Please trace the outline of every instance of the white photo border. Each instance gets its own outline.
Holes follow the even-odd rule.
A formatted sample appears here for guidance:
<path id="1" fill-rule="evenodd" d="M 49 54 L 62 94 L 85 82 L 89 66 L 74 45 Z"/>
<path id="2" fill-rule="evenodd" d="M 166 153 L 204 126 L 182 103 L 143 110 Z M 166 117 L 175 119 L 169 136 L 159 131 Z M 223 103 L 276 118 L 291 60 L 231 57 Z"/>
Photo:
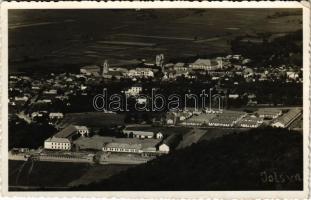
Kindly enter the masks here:
<path id="1" fill-rule="evenodd" d="M 310 17 L 310 2 L 304 1 L 300 2 L 296 1 L 276 1 L 272 2 L 268 1 L 251 2 L 245 1 L 240 2 L 224 1 L 203 2 L 173 1 L 139 1 L 134 2 L 126 1 L 113 1 L 104 2 L 82 1 L 38 2 L 33 1 L 29 2 L 1 2 L 1 14 L 0 18 L 1 24 L 1 71 L 0 75 L 1 93 L 1 115 L 0 120 L 1 126 L 0 130 L 1 150 L 1 190 L 3 196 L 42 197 L 95 197 L 118 198 L 167 198 L 174 199 L 189 198 L 194 199 L 205 198 L 229 199 L 238 198 L 249 199 L 280 198 L 296 198 L 301 199 L 310 198 L 310 154 L 309 150 L 310 144 L 310 77 Z M 8 95 L 8 10 L 11 9 L 115 9 L 125 9 L 178 8 L 301 8 L 303 11 L 303 161 L 304 159 L 303 178 L 304 183 L 302 191 L 203 191 L 185 191 L 179 192 L 171 191 L 165 192 L 143 191 L 139 192 L 131 191 L 123 191 L 109 192 L 105 191 L 91 192 L 86 191 L 72 192 L 52 192 L 48 191 L 44 192 L 38 191 L 24 192 L 14 192 L 8 191 Z"/>

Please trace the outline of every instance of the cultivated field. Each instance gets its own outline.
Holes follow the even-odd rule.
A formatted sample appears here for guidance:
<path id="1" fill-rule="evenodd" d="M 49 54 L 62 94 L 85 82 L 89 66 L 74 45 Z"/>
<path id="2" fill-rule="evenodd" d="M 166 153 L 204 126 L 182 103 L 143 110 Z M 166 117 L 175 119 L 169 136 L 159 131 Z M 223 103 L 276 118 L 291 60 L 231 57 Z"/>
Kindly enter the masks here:
<path id="1" fill-rule="evenodd" d="M 78 163 L 69 163 L 47 162 L 36 162 L 32 163 L 29 161 L 25 162 L 21 161 L 9 161 L 9 185 L 12 186 L 11 190 L 14 190 L 14 188 L 22 188 L 26 189 L 28 187 L 37 189 L 43 186 L 48 189 L 56 188 L 64 188 L 72 186 L 76 186 L 82 184 L 86 184 L 107 178 L 111 176 L 127 169 L 132 166 L 126 165 L 94 165 Z"/>
<path id="2" fill-rule="evenodd" d="M 85 112 L 83 113 L 72 113 L 66 114 L 63 120 L 58 125 L 58 127 L 63 128 L 71 124 L 76 125 L 84 125 L 90 127 L 101 127 L 109 125 L 109 126 L 114 125 L 123 125 L 124 123 L 124 115 L 120 114 L 116 114 L 100 112 Z"/>
<path id="3" fill-rule="evenodd" d="M 135 59 L 144 58 L 151 61 L 155 61 L 155 55 L 163 52 L 167 60 L 178 57 L 188 57 L 218 53 L 230 53 L 230 40 L 239 35 L 255 35 L 268 32 L 278 35 L 301 29 L 301 17 L 299 10 L 292 10 L 289 15 L 273 17 L 276 12 L 289 11 L 282 9 L 257 9 L 195 9 L 161 10 L 156 10 L 77 10 L 28 10 L 17 10 L 9 11 L 9 49 L 10 71 L 46 72 L 46 70 L 55 71 L 76 71 L 85 64 L 100 64 L 107 58 L 110 63 L 115 65 L 124 64 Z M 287 26 L 290 21 L 291 26 Z"/>
<path id="4" fill-rule="evenodd" d="M 244 132 L 249 130 L 251 129 L 243 128 L 244 129 L 238 128 L 207 128 L 205 134 L 200 139 L 200 141 L 207 140 L 211 140 L 216 138 L 221 137 L 228 134 Z"/>

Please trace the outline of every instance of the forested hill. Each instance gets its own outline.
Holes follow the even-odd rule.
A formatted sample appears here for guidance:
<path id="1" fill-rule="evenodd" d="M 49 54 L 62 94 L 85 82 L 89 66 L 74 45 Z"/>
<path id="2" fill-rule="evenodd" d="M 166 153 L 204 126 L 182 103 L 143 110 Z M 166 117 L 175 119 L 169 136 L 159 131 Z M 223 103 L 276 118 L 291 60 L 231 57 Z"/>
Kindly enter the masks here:
<path id="1" fill-rule="evenodd" d="M 165 156 L 159 158 L 114 176 L 109 179 L 88 185 L 75 188 L 72 190 L 84 190 L 103 191 L 116 190 L 121 191 L 128 190 L 151 191 L 158 190 L 162 191 L 173 190 L 276 190 L 301 190 L 303 183 L 302 137 L 301 134 L 283 129 L 255 129 L 246 133 L 234 134 L 229 135 L 210 141 L 203 141 L 192 146 Z"/>

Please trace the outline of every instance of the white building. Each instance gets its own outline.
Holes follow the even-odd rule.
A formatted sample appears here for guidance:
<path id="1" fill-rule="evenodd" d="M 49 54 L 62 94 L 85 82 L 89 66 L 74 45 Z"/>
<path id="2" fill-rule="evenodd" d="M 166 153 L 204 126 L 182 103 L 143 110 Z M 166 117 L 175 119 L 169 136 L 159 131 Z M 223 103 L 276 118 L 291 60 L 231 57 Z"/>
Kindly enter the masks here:
<path id="1" fill-rule="evenodd" d="M 63 113 L 57 112 L 53 113 L 55 112 L 51 112 L 50 114 L 49 112 L 49 118 L 52 119 L 62 119 L 64 117 Z"/>
<path id="2" fill-rule="evenodd" d="M 48 94 L 53 95 L 57 94 L 57 90 L 53 89 L 45 91 L 44 90 L 43 94 L 47 94 L 50 95 Z"/>
<path id="3" fill-rule="evenodd" d="M 129 137 L 132 134 L 134 138 L 139 138 L 143 139 L 147 138 L 147 139 L 149 138 L 150 139 L 154 137 L 154 133 L 150 131 L 146 131 L 130 130 L 123 130 L 124 134 L 125 134 Z"/>
<path id="4" fill-rule="evenodd" d="M 286 76 L 290 79 L 294 79 L 299 78 L 299 74 L 297 72 L 289 71 L 291 72 L 286 72 Z"/>
<path id="5" fill-rule="evenodd" d="M 61 138 L 67 138 L 69 139 L 76 135 L 80 135 L 79 134 L 82 136 L 88 136 L 89 132 L 89 129 L 85 126 L 81 126 L 71 125 L 63 129 L 59 132 L 54 135 L 54 137 Z"/>
<path id="6" fill-rule="evenodd" d="M 16 97 L 14 98 L 16 102 L 17 101 L 24 101 L 24 102 L 28 101 L 29 98 L 25 96 L 21 97 Z"/>
<path id="7" fill-rule="evenodd" d="M 151 68 L 137 68 L 135 69 L 130 70 L 127 72 L 127 76 L 131 77 L 132 78 L 136 77 L 137 78 L 141 78 L 146 77 L 144 78 L 150 77 L 154 77 L 154 73 Z"/>
<path id="8" fill-rule="evenodd" d="M 166 144 L 164 143 L 159 146 L 159 151 L 165 153 L 169 153 L 170 149 L 170 147 Z"/>
<path id="9" fill-rule="evenodd" d="M 45 140 L 44 144 L 44 148 L 46 149 L 63 150 L 70 150 L 71 148 L 71 143 L 69 139 L 65 138 L 59 138 L 52 136 L 54 137 L 49 138 L 46 140 Z"/>
<path id="10" fill-rule="evenodd" d="M 258 117 L 265 118 L 270 118 L 274 119 L 278 117 L 282 114 L 282 110 L 278 109 L 268 108 L 260 108 L 262 109 L 258 109 L 257 114 L 260 116 Z"/>
<path id="11" fill-rule="evenodd" d="M 156 133 L 156 138 L 158 139 L 162 139 L 163 138 L 163 134 L 161 132 L 157 132 L 159 133 Z"/>
<path id="12" fill-rule="evenodd" d="M 89 135 L 89 131 L 87 127 L 85 126 L 79 126 L 71 125 L 63 129 L 57 133 L 53 136 L 45 140 L 44 144 L 44 148 L 46 149 L 65 150 L 70 150 L 71 148 L 71 143 L 74 137 L 75 136 L 80 134 L 80 135 L 84 137 Z"/>
<path id="13" fill-rule="evenodd" d="M 222 62 L 219 61 L 214 59 L 199 59 L 197 60 L 193 63 L 189 65 L 190 67 L 191 68 L 195 70 L 203 70 L 207 71 L 221 69 L 222 67 Z"/>
<path id="14" fill-rule="evenodd" d="M 43 114 L 47 112 L 45 111 L 41 112 L 43 111 L 39 112 L 35 112 L 31 113 L 31 118 L 34 119 L 36 117 L 43 117 Z"/>
<path id="15" fill-rule="evenodd" d="M 286 113 L 275 121 L 272 125 L 272 127 L 275 127 L 286 128 L 302 114 L 302 113 L 301 109 L 292 109 Z"/>
<path id="16" fill-rule="evenodd" d="M 102 148 L 103 151 L 106 152 L 115 152 L 132 153 L 142 153 L 141 149 L 142 147 L 142 145 L 140 144 L 135 144 L 123 143 L 111 142 L 113 143 L 109 143 Z"/>
<path id="17" fill-rule="evenodd" d="M 235 99 L 239 98 L 239 94 L 229 94 L 229 99 Z"/>
<path id="18" fill-rule="evenodd" d="M 142 92 L 142 86 L 138 85 L 135 85 L 131 87 L 126 91 L 125 90 L 125 94 L 132 96 L 135 96 L 141 93 L 139 92 Z"/>
<path id="19" fill-rule="evenodd" d="M 147 98 L 140 97 L 138 98 L 137 99 L 137 103 L 140 104 L 146 104 L 147 102 Z"/>
<path id="20" fill-rule="evenodd" d="M 89 129 L 85 126 L 74 126 L 77 131 L 80 135 L 84 137 L 89 136 Z"/>
<path id="21" fill-rule="evenodd" d="M 256 128 L 260 126 L 263 122 L 263 118 L 258 117 L 254 116 L 247 116 L 245 117 L 238 122 L 238 126 L 242 127 L 243 128 Z"/>

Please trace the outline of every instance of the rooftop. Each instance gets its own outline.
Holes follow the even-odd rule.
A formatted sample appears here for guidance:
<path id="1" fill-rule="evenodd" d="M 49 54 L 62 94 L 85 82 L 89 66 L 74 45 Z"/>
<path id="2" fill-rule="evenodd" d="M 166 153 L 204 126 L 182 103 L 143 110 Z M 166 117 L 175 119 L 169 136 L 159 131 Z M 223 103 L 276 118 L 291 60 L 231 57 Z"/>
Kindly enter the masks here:
<path id="1" fill-rule="evenodd" d="M 280 114 L 278 113 L 283 112 L 279 109 L 271 108 L 261 108 L 259 109 L 258 109 L 257 113 L 260 114 Z"/>
<path id="2" fill-rule="evenodd" d="M 193 63 L 191 64 L 196 65 L 204 65 L 209 66 L 214 65 L 218 65 L 218 62 L 214 60 L 210 59 L 198 59 Z"/>
<path id="3" fill-rule="evenodd" d="M 67 138 L 76 132 L 77 130 L 76 126 L 72 125 L 70 125 L 60 131 L 54 135 L 54 137 L 61 138 Z"/>
<path id="4" fill-rule="evenodd" d="M 100 70 L 100 67 L 96 65 L 86 65 L 88 66 L 84 66 L 79 69 L 96 69 Z"/>
<path id="5" fill-rule="evenodd" d="M 111 143 L 119 143 L 124 144 L 122 143 L 131 144 L 139 144 L 143 147 L 141 148 L 151 148 L 156 146 L 159 142 L 160 141 L 156 139 L 140 140 L 142 139 L 132 138 L 121 138 L 109 137 L 103 136 L 95 135 L 92 137 L 81 137 L 74 141 L 74 143 L 78 145 L 81 149 L 96 149 L 101 150 L 104 145 Z"/>
<path id="6" fill-rule="evenodd" d="M 113 143 L 108 143 L 108 144 L 104 146 L 107 148 L 119 148 L 130 149 L 134 149 L 139 150 L 143 147 L 142 146 L 141 144 L 136 144 L 130 143 L 132 144 L 126 143 L 121 143 L 111 142 Z"/>
<path id="7" fill-rule="evenodd" d="M 52 136 L 52 137 L 49 138 L 44 141 L 49 142 L 65 143 L 70 143 L 69 139 L 65 138 L 60 138 Z"/>
<path id="8" fill-rule="evenodd" d="M 299 115 L 301 114 L 302 110 L 300 109 L 294 108 L 296 109 L 291 109 L 291 110 L 284 114 L 275 121 L 276 122 L 274 123 L 279 122 L 285 125 L 285 126 L 290 125 L 288 124 L 292 122 L 292 120 L 293 120 Z"/>

